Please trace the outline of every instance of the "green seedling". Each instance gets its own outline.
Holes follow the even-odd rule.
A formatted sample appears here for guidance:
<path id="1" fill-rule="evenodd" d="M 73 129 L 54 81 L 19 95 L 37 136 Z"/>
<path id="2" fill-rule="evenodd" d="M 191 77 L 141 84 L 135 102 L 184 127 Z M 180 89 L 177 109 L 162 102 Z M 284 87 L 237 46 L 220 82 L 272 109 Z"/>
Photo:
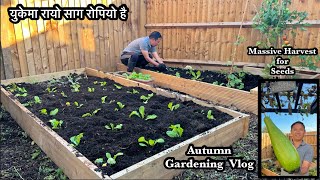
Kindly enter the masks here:
<path id="1" fill-rule="evenodd" d="M 34 103 L 37 104 L 41 104 L 41 101 L 39 97 L 38 96 L 34 96 Z"/>
<path id="2" fill-rule="evenodd" d="M 79 145 L 81 140 L 83 137 L 83 133 L 81 133 L 75 136 L 72 136 L 70 139 L 70 141 L 74 144 L 70 144 L 75 147 Z"/>
<path id="3" fill-rule="evenodd" d="M 102 98 L 101 96 L 101 102 L 104 104 L 106 101 L 107 96 L 103 96 Z"/>
<path id="4" fill-rule="evenodd" d="M 115 87 L 120 90 L 121 88 L 122 90 L 122 86 L 115 84 L 114 85 Z"/>
<path id="5" fill-rule="evenodd" d="M 193 77 L 190 79 L 194 80 L 198 80 L 200 81 L 204 78 L 200 78 L 201 76 L 201 72 L 199 69 L 195 74 L 195 72 L 191 70 L 189 71 Z"/>
<path id="6" fill-rule="evenodd" d="M 117 104 L 121 110 L 122 109 L 126 106 L 120 102 L 117 102 Z"/>
<path id="7" fill-rule="evenodd" d="M 99 83 L 98 81 L 94 81 L 93 84 L 95 84 L 95 85 Z"/>
<path id="8" fill-rule="evenodd" d="M 28 101 L 27 103 L 21 104 L 26 107 L 31 106 L 33 105 L 33 101 Z"/>
<path id="9" fill-rule="evenodd" d="M 14 92 L 16 91 L 18 86 L 14 83 L 11 84 L 11 85 L 7 87 L 7 91 L 8 90 L 13 93 Z"/>
<path id="10" fill-rule="evenodd" d="M 77 108 L 81 108 L 83 105 L 84 104 L 80 104 L 76 101 L 75 100 L 74 104 Z"/>
<path id="11" fill-rule="evenodd" d="M 51 123 L 52 129 L 59 129 L 63 123 L 63 121 L 61 120 L 53 119 L 48 121 Z"/>
<path id="12" fill-rule="evenodd" d="M 57 90 L 56 91 L 57 88 L 56 87 L 50 88 L 52 87 L 47 87 L 46 90 L 48 93 L 56 92 Z"/>
<path id="13" fill-rule="evenodd" d="M 114 125 L 113 123 L 108 124 L 110 125 L 105 125 L 105 128 L 111 130 L 121 130 L 123 125 L 121 124 Z"/>
<path id="14" fill-rule="evenodd" d="M 66 106 L 71 106 L 70 102 L 66 102 Z"/>
<path id="15" fill-rule="evenodd" d="M 119 111 L 119 109 L 118 108 L 114 108 L 114 111 Z"/>
<path id="16" fill-rule="evenodd" d="M 180 107 L 180 104 L 173 105 L 173 102 L 170 102 L 168 105 L 168 107 L 171 111 L 176 110 Z"/>
<path id="17" fill-rule="evenodd" d="M 102 108 L 100 108 L 95 110 L 91 113 L 86 113 L 81 116 L 83 117 L 91 117 L 98 113 L 101 109 Z"/>
<path id="18" fill-rule="evenodd" d="M 102 164 L 102 168 L 103 167 L 107 166 L 107 164 L 114 165 L 116 164 L 116 159 L 118 156 L 122 156 L 123 154 L 124 153 L 120 152 L 116 154 L 112 157 L 110 153 L 106 152 L 106 155 L 107 161 L 105 164 L 103 158 L 99 158 L 94 161 L 96 164 Z"/>
<path id="19" fill-rule="evenodd" d="M 243 72 L 239 72 L 238 75 L 233 74 L 229 74 L 227 77 L 228 80 L 227 87 L 231 87 L 234 88 L 243 89 L 244 87 L 244 83 L 242 81 L 243 77 L 244 79 L 245 73 Z"/>
<path id="20" fill-rule="evenodd" d="M 59 111 L 58 108 L 53 109 L 55 110 L 50 111 L 50 116 L 55 116 L 58 112 Z"/>
<path id="21" fill-rule="evenodd" d="M 147 115 L 145 119 L 145 108 L 144 106 L 140 106 L 138 111 L 132 111 L 130 115 L 129 116 L 131 119 L 131 116 L 135 115 L 136 116 L 137 116 L 142 119 L 148 120 L 152 120 L 157 118 L 157 115 L 153 114 L 151 115 Z"/>
<path id="22" fill-rule="evenodd" d="M 36 149 L 34 153 L 32 155 L 31 159 L 35 159 L 41 154 L 41 150 L 37 149 Z"/>
<path id="23" fill-rule="evenodd" d="M 143 95 L 139 98 L 144 102 L 142 103 L 147 104 L 151 97 L 153 97 L 154 94 L 152 93 L 150 94 L 149 94 L 146 96 Z"/>
<path id="24" fill-rule="evenodd" d="M 177 77 L 181 77 L 179 72 L 176 72 L 175 76 Z"/>
<path id="25" fill-rule="evenodd" d="M 40 114 L 47 115 L 48 113 L 47 114 L 47 109 L 44 108 L 40 110 Z"/>
<path id="26" fill-rule="evenodd" d="M 92 88 L 88 87 L 88 92 L 92 93 L 93 92 L 95 91 L 95 88 Z"/>
<path id="27" fill-rule="evenodd" d="M 133 72 L 129 75 L 127 73 L 123 73 L 123 77 L 124 76 L 128 79 L 134 79 L 147 80 L 151 80 L 151 76 L 148 74 L 146 74 Z"/>
<path id="28" fill-rule="evenodd" d="M 105 81 L 101 82 L 100 83 L 101 88 L 102 87 L 107 85 L 107 82 Z"/>
<path id="29" fill-rule="evenodd" d="M 220 84 L 218 83 L 220 82 L 216 81 L 212 83 L 215 85 L 219 85 L 221 86 L 226 85 L 224 83 L 220 83 Z"/>
<path id="30" fill-rule="evenodd" d="M 80 89 L 78 88 L 82 87 L 78 84 L 77 83 L 73 84 L 70 86 L 72 88 L 72 92 L 80 92 Z"/>
<path id="31" fill-rule="evenodd" d="M 170 125 L 170 127 L 168 127 L 172 130 L 171 131 L 167 131 L 166 133 L 169 137 L 173 138 L 177 137 L 181 137 L 183 133 L 184 130 L 181 126 L 180 128 L 180 124 L 175 124 L 177 125 Z"/>
<path id="32" fill-rule="evenodd" d="M 213 115 L 212 114 L 212 110 L 209 110 L 207 113 L 207 117 L 210 121 L 211 120 L 215 119 Z"/>
<path id="33" fill-rule="evenodd" d="M 25 97 L 29 94 L 25 93 L 19 94 L 19 93 L 14 96 L 19 97 Z"/>
<path id="34" fill-rule="evenodd" d="M 131 91 L 127 91 L 127 93 L 134 94 L 139 94 L 139 91 L 138 91 L 134 89 L 133 89 L 131 93 Z"/>
<path id="35" fill-rule="evenodd" d="M 158 143 L 163 143 L 165 142 L 163 138 L 155 139 L 157 140 L 149 139 L 148 138 L 148 142 L 145 138 L 146 137 L 140 136 L 142 137 L 139 137 L 138 141 L 140 146 L 146 147 L 149 146 L 153 147 L 154 146 Z"/>
<path id="36" fill-rule="evenodd" d="M 69 97 L 62 91 L 60 94 L 64 97 Z"/>

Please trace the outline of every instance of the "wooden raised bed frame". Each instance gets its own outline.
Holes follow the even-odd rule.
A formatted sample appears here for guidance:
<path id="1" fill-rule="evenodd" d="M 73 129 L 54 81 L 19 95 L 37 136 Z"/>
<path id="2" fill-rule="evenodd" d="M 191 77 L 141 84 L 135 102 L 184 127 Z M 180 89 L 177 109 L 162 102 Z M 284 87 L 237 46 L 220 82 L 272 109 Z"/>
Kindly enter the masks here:
<path id="1" fill-rule="evenodd" d="M 256 114 L 258 113 L 258 88 L 251 89 L 250 92 L 245 91 L 227 87 L 223 86 L 215 85 L 207 83 L 194 80 L 187 79 L 165 74 L 139 68 L 135 68 L 135 71 L 140 72 L 146 74 L 150 74 L 153 80 L 153 83 L 158 86 L 185 93 L 194 97 L 213 102 L 223 105 L 230 106 L 234 106 L 239 109 Z M 117 67 L 117 71 L 126 71 L 126 66 L 118 62 Z"/>
<path id="2" fill-rule="evenodd" d="M 122 78 L 111 74 L 100 72 L 96 70 L 88 68 L 74 70 L 40 75 L 4 80 L 2 84 L 7 85 L 11 83 L 29 82 L 29 83 L 49 80 L 53 78 L 57 78 L 68 75 L 70 73 L 85 74 L 102 78 L 107 78 L 125 86 L 140 87 L 152 91 L 157 94 L 173 98 L 177 98 L 181 100 L 191 100 L 198 104 L 206 106 L 214 107 L 234 117 L 235 118 L 221 125 L 211 129 L 159 153 L 140 162 L 110 176 L 102 176 L 101 172 L 96 172 L 97 166 L 83 156 L 67 142 L 19 102 L 12 94 L 1 87 L 1 101 L 6 109 L 16 121 L 39 146 L 63 171 L 70 179 L 131 179 L 171 178 L 179 173 L 183 170 L 166 170 L 163 165 L 163 160 L 167 157 L 171 156 L 177 159 L 187 159 L 185 152 L 189 144 L 192 143 L 196 146 L 200 146 L 204 145 L 211 146 L 228 146 L 248 133 L 249 119 L 248 115 L 218 106 L 214 106 L 205 102 L 186 95 L 182 95 L 175 93 L 170 93 L 165 90 Z M 206 158 L 197 156 L 196 159 Z"/>

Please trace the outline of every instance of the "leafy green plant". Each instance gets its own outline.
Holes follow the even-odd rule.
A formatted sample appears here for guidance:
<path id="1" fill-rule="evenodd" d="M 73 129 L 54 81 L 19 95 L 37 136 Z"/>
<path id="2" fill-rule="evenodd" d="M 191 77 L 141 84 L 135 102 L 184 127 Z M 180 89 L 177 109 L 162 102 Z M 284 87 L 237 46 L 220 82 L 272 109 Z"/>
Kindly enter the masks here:
<path id="1" fill-rule="evenodd" d="M 101 109 L 102 108 L 99 108 L 95 110 L 91 113 L 86 113 L 81 116 L 83 117 L 91 117 L 98 113 Z"/>
<path id="2" fill-rule="evenodd" d="M 241 89 L 245 88 L 244 87 L 244 83 L 242 81 L 245 75 L 245 73 L 243 72 L 239 72 L 237 75 L 234 73 L 229 74 L 227 77 L 228 82 L 226 86 L 229 87 Z"/>
<path id="3" fill-rule="evenodd" d="M 20 93 L 22 94 L 18 93 L 14 96 L 19 97 L 25 97 L 29 94 L 25 93 Z"/>
<path id="4" fill-rule="evenodd" d="M 107 162 L 105 163 L 104 162 L 103 158 L 99 158 L 94 161 L 96 164 L 101 164 L 103 165 L 102 166 L 103 167 L 107 166 L 107 164 L 114 165 L 116 164 L 116 158 L 119 156 L 125 155 L 121 152 L 119 152 L 113 156 L 109 153 L 107 151 L 106 154 Z M 104 163 L 104 164 L 102 164 L 102 163 Z"/>
<path id="5" fill-rule="evenodd" d="M 173 105 L 173 102 L 170 102 L 168 105 L 168 107 L 171 111 L 176 110 L 180 107 L 180 104 Z"/>
<path id="6" fill-rule="evenodd" d="M 88 88 L 88 92 L 92 93 L 93 92 L 95 91 L 95 88 L 91 87 L 93 88 L 89 87 Z"/>
<path id="7" fill-rule="evenodd" d="M 157 118 L 157 115 L 153 114 L 151 115 L 147 115 L 145 119 L 145 108 L 144 106 L 140 106 L 138 111 L 132 111 L 129 116 L 131 119 L 131 116 L 135 115 L 136 116 L 137 116 L 142 119 L 148 120 L 152 120 Z"/>
<path id="8" fill-rule="evenodd" d="M 100 83 L 101 88 L 102 87 L 107 85 L 107 82 L 105 81 L 101 82 Z"/>
<path id="9" fill-rule="evenodd" d="M 151 76 L 148 74 L 146 74 L 133 72 L 131 74 L 125 73 L 121 74 L 124 76 L 128 79 L 132 79 L 136 80 L 134 79 L 147 80 L 151 80 Z"/>
<path id="10" fill-rule="evenodd" d="M 54 108 L 56 109 L 50 111 L 50 116 L 54 116 L 58 113 L 59 109 L 58 108 Z"/>
<path id="11" fill-rule="evenodd" d="M 126 106 L 120 102 L 117 102 L 117 104 L 121 110 L 122 109 Z"/>
<path id="12" fill-rule="evenodd" d="M 175 75 L 177 77 L 181 77 L 181 76 L 179 72 L 176 72 Z"/>
<path id="13" fill-rule="evenodd" d="M 122 86 L 115 84 L 114 85 L 115 87 L 120 90 L 121 88 L 122 90 Z"/>
<path id="14" fill-rule="evenodd" d="M 76 83 L 69 86 L 73 89 L 70 91 L 75 92 L 80 92 L 80 86 L 81 88 L 80 84 Z"/>
<path id="15" fill-rule="evenodd" d="M 64 92 L 63 90 L 60 94 L 64 97 L 68 97 Z"/>
<path id="16" fill-rule="evenodd" d="M 215 119 L 213 115 L 212 114 L 212 110 L 209 110 L 207 113 L 207 117 L 210 121 L 211 120 Z"/>
<path id="17" fill-rule="evenodd" d="M 143 95 L 139 98 L 144 101 L 142 102 L 145 104 L 147 104 L 151 97 L 153 97 L 154 94 L 152 93 L 150 94 L 146 95 L 148 96 Z"/>
<path id="18" fill-rule="evenodd" d="M 105 128 L 111 130 L 121 130 L 123 125 L 122 124 L 118 124 L 116 125 L 112 123 L 108 124 L 110 125 L 105 125 Z"/>
<path id="19" fill-rule="evenodd" d="M 220 83 L 220 85 L 218 81 L 216 81 L 212 83 L 215 85 L 218 85 L 223 86 L 224 84 L 225 83 Z"/>
<path id="20" fill-rule="evenodd" d="M 34 152 L 33 154 L 32 152 L 32 156 L 31 159 L 35 159 L 41 154 L 41 150 L 40 149 L 36 149 Z"/>
<path id="21" fill-rule="evenodd" d="M 83 105 L 84 104 L 80 104 L 76 101 L 75 100 L 74 104 L 77 108 L 81 108 Z"/>
<path id="22" fill-rule="evenodd" d="M 106 101 L 107 96 L 103 96 L 102 98 L 101 96 L 101 102 L 104 104 Z"/>
<path id="23" fill-rule="evenodd" d="M 38 96 L 34 96 L 34 103 L 37 104 L 41 104 L 41 101 L 39 97 Z"/>
<path id="24" fill-rule="evenodd" d="M 26 107 L 31 106 L 32 106 L 34 102 L 32 101 L 28 101 L 27 103 L 21 104 Z"/>
<path id="25" fill-rule="evenodd" d="M 52 87 L 47 87 L 46 90 L 48 93 L 52 93 L 58 91 L 56 90 L 57 88 L 56 87 L 50 88 Z"/>
<path id="26" fill-rule="evenodd" d="M 47 114 L 47 109 L 44 108 L 40 110 L 40 114 L 47 115 L 48 113 Z"/>
<path id="27" fill-rule="evenodd" d="M 167 131 L 166 133 L 169 137 L 173 138 L 177 137 L 181 137 L 183 133 L 184 130 L 181 126 L 180 128 L 180 124 L 175 124 L 177 125 L 170 125 L 170 127 L 168 127 L 172 130 L 171 131 Z"/>
<path id="28" fill-rule="evenodd" d="M 140 136 L 142 137 L 139 137 L 138 141 L 140 146 L 146 147 L 149 146 L 153 147 L 154 146 L 158 143 L 163 143 L 165 142 L 163 138 L 155 139 L 157 140 L 150 139 L 146 140 L 144 136 Z"/>
<path id="29" fill-rule="evenodd" d="M 133 89 L 131 93 L 131 91 L 127 91 L 127 93 L 134 94 L 139 94 L 139 91 L 138 91 L 134 89 Z"/>
<path id="30" fill-rule="evenodd" d="M 79 145 L 81 140 L 83 137 L 83 133 L 81 133 L 75 136 L 72 136 L 70 139 L 70 141 L 74 144 L 70 144 L 75 147 Z"/>
<path id="31" fill-rule="evenodd" d="M 320 62 L 320 55 L 314 56 L 300 55 L 299 57 L 301 61 L 299 64 L 301 67 L 307 67 L 311 70 L 312 70 L 316 71 L 318 67 L 317 68 L 317 63 Z"/>
<path id="32" fill-rule="evenodd" d="M 48 121 L 51 123 L 52 129 L 59 129 L 63 123 L 63 121 L 61 120 L 53 119 Z"/>
<path id="33" fill-rule="evenodd" d="M 66 102 L 66 106 L 71 106 L 71 103 L 70 102 Z"/>

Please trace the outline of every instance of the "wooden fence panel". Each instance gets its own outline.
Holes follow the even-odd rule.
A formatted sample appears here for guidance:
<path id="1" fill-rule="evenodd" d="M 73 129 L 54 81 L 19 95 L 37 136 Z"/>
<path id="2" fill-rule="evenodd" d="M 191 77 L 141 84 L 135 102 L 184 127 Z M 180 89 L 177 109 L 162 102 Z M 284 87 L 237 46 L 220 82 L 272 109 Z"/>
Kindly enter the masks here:
<path id="1" fill-rule="evenodd" d="M 129 42 L 141 36 L 146 36 L 147 32 L 145 28 L 147 11 L 147 1 L 140 1 L 118 0 L 114 1 L 104 0 L 71 0 L 67 1 L 59 0 L 50 0 L 46 1 L 36 0 L 32 1 L 20 0 L 6 0 L 1 2 L 1 48 L 2 52 L 1 79 L 7 79 L 17 77 L 54 72 L 79 68 L 87 66 L 105 71 L 112 71 L 116 70 L 116 65 L 119 61 L 120 53 Z M 20 3 L 25 7 L 51 7 L 55 4 L 59 4 L 62 7 L 87 7 L 88 4 L 95 4 L 99 3 L 108 6 L 111 2 L 118 7 L 122 4 L 126 4 L 129 9 L 127 21 L 115 20 L 89 20 L 85 18 L 85 20 L 67 20 L 63 18 L 62 20 L 44 20 L 40 18 L 39 20 L 31 20 L 29 19 L 23 20 L 16 24 L 10 23 L 7 8 L 14 7 Z"/>

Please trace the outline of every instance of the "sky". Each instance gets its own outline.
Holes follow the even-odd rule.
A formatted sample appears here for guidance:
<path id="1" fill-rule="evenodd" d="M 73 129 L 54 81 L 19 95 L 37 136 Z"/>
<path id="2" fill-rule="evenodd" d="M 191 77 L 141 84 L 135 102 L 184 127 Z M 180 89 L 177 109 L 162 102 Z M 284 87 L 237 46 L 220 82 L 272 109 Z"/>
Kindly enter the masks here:
<path id="1" fill-rule="evenodd" d="M 304 123 L 307 132 L 312 131 L 317 131 L 317 115 L 316 113 L 312 114 L 308 114 L 308 118 L 304 112 L 302 116 L 300 113 L 292 113 L 292 116 L 287 113 L 279 113 L 277 114 L 273 112 L 267 112 L 266 114 L 262 113 L 261 116 L 261 131 L 265 126 L 265 124 L 263 120 L 265 116 L 265 114 L 270 117 L 275 125 L 284 133 L 290 133 L 291 124 L 292 124 L 297 121 L 300 121 Z M 283 108 L 286 109 L 288 108 L 288 104 L 287 97 L 285 96 L 280 96 L 280 100 L 283 100 L 285 105 Z M 307 89 L 311 87 L 311 86 L 315 84 L 304 84 L 302 88 L 303 92 L 307 92 Z M 303 102 L 306 103 L 312 103 L 315 97 L 309 97 Z M 291 103 L 292 108 L 294 108 L 294 103 L 295 102 Z M 265 104 L 266 108 L 270 108 L 270 106 Z"/>

